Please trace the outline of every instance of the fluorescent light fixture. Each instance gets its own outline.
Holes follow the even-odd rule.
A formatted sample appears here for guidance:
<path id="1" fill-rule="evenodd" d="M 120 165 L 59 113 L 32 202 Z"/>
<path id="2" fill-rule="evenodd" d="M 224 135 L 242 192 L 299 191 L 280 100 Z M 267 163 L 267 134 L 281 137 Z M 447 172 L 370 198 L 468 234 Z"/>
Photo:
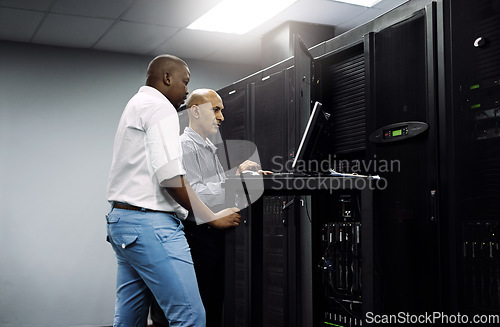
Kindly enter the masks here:
<path id="1" fill-rule="evenodd" d="M 217 5 L 187 27 L 189 29 L 194 29 L 227 33 L 243 34 L 253 29 L 276 15 L 298 0 L 224 0 Z"/>
<path id="2" fill-rule="evenodd" d="M 377 3 L 381 1 L 382 0 L 333 0 L 335 1 L 347 3 L 362 6 L 367 7 L 371 7 Z"/>

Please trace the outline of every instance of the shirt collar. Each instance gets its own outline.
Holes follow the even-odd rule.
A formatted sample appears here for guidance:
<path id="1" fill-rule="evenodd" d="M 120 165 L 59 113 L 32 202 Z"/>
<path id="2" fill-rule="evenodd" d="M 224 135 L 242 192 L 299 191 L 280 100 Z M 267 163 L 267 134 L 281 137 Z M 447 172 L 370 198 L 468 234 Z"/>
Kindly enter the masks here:
<path id="1" fill-rule="evenodd" d="M 187 135 L 195 142 L 201 146 L 202 147 L 208 147 L 214 154 L 218 148 L 207 138 L 205 141 L 196 131 L 189 127 L 185 127 L 184 132 Z"/>
<path id="2" fill-rule="evenodd" d="M 142 93 L 143 92 L 149 94 L 149 95 L 157 97 L 157 98 L 170 103 L 170 102 L 159 90 L 155 88 L 150 86 L 144 85 L 145 86 L 141 86 L 138 92 L 138 93 Z"/>

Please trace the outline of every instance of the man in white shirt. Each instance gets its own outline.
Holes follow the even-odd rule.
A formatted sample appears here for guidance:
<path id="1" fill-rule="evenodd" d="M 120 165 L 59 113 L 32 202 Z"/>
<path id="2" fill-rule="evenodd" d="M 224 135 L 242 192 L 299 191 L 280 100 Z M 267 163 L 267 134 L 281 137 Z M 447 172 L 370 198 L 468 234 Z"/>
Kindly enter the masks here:
<path id="1" fill-rule="evenodd" d="M 215 214 L 200 200 L 184 177 L 185 173 L 182 164 L 182 153 L 179 137 L 179 123 L 176 108 L 182 105 L 187 96 L 190 73 L 187 64 L 179 58 L 168 55 L 155 57 L 148 67 L 146 84 L 130 99 L 123 113 L 116 133 L 107 194 L 112 209 L 107 216 L 108 238 L 116 254 L 118 262 L 117 279 L 117 295 L 115 311 L 114 327 L 145 326 L 152 292 L 166 316 L 171 326 L 205 326 L 205 312 L 199 294 L 191 255 L 183 230 L 182 222 L 187 216 L 187 209 L 204 222 L 216 221 L 221 227 L 238 226 L 240 218 L 236 208 L 225 209 Z"/>

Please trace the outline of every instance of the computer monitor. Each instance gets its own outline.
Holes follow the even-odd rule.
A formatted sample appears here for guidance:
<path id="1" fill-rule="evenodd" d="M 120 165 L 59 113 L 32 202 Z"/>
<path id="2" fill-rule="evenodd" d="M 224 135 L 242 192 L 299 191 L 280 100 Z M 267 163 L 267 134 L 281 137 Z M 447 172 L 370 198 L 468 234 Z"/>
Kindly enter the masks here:
<path id="1" fill-rule="evenodd" d="M 330 114 L 324 111 L 321 103 L 316 101 L 304 132 L 300 143 L 292 164 L 293 171 L 312 172 L 318 172 L 316 171 L 311 171 L 310 167 L 316 167 L 308 164 L 311 160 L 320 159 L 316 157 L 316 152 L 321 149 L 317 149 L 321 142 L 323 128 L 324 130 L 330 117 Z"/>

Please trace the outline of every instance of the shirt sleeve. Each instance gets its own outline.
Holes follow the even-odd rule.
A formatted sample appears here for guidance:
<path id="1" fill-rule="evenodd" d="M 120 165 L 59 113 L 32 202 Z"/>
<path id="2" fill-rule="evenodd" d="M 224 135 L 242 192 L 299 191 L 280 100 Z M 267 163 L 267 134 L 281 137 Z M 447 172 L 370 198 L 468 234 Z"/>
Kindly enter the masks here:
<path id="1" fill-rule="evenodd" d="M 209 208 L 213 208 L 215 206 L 224 204 L 225 200 L 225 190 L 223 187 L 223 182 L 205 182 L 210 176 L 204 176 L 203 166 L 201 168 L 200 160 L 198 156 L 197 148 L 194 143 L 188 140 L 184 140 L 181 142 L 183 155 L 182 161 L 186 173 L 186 177 L 192 187 L 202 202 L 206 204 Z"/>
<path id="2" fill-rule="evenodd" d="M 165 106 L 159 106 L 153 110 L 151 114 L 145 117 L 143 122 L 145 131 L 145 144 L 148 162 L 151 175 L 155 176 L 158 182 L 161 186 L 165 186 L 165 181 L 176 176 L 185 174 L 182 164 L 182 150 L 180 145 L 179 130 L 179 121 L 177 113 L 173 107 Z"/>

